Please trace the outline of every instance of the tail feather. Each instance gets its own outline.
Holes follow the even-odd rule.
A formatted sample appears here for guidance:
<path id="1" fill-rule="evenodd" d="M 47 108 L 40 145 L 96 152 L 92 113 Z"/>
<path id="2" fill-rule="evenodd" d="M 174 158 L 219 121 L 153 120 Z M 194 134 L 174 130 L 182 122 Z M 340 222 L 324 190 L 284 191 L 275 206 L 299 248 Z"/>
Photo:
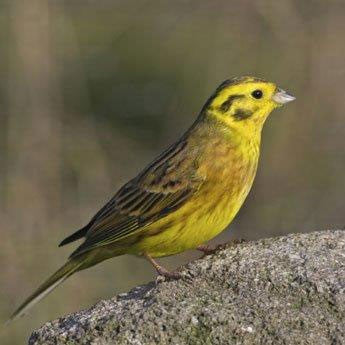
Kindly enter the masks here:
<path id="1" fill-rule="evenodd" d="M 17 319 L 23 315 L 37 303 L 70 276 L 81 268 L 85 260 L 81 257 L 78 257 L 69 261 L 57 271 L 49 278 L 31 295 L 24 301 L 12 315 L 9 320 L 10 321 Z"/>

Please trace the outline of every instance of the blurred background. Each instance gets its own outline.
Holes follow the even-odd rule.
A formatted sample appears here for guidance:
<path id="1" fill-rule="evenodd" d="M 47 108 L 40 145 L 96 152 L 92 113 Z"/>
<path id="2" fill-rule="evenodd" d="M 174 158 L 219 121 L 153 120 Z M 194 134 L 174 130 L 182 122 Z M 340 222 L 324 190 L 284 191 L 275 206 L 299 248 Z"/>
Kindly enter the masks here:
<path id="1" fill-rule="evenodd" d="M 295 232 L 305 232 L 344 226 L 345 106 L 345 2 L 316 0 L 248 1 L 192 1 L 186 0 L 164 1 L 117 1 L 113 0 L 77 1 L 12 0 L 0 2 L 0 107 L 0 228 L 1 232 L 0 317 L 1 324 L 14 309 L 44 279 L 60 266 L 75 246 L 56 248 L 62 239 L 83 225 L 115 192 L 128 179 L 136 175 L 144 165 L 174 140 L 192 123 L 205 101 L 219 83 L 227 78 L 242 75 L 253 75 L 274 81 L 297 97 L 296 101 L 273 113 L 266 124 L 263 134 L 262 153 L 257 179 L 247 201 L 228 231 L 213 241 L 217 243 L 234 238 L 255 239 Z M 0 344 L 24 344 L 32 330 L 47 321 L 90 305 L 153 279 L 154 271 L 146 261 L 131 257 L 119 257 L 75 275 L 31 311 L 30 315 L 0 330 Z M 190 252 L 161 261 L 169 268 L 174 268 L 200 255 Z"/>

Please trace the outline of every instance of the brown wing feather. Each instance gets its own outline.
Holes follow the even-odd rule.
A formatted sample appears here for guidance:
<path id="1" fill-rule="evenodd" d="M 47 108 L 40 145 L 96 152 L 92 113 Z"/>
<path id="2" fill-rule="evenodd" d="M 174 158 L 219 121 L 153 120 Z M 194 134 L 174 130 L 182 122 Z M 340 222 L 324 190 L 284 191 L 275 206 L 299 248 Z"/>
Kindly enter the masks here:
<path id="1" fill-rule="evenodd" d="M 74 251 L 71 256 L 75 256 L 80 254 L 93 248 L 115 242 L 142 230 L 144 226 L 150 224 L 180 207 L 191 197 L 202 182 L 202 180 L 195 175 L 196 154 L 195 150 L 189 150 L 187 141 L 182 140 L 169 148 L 164 152 L 160 156 L 144 169 L 142 173 L 122 187 L 112 199 L 91 219 L 85 242 Z"/>

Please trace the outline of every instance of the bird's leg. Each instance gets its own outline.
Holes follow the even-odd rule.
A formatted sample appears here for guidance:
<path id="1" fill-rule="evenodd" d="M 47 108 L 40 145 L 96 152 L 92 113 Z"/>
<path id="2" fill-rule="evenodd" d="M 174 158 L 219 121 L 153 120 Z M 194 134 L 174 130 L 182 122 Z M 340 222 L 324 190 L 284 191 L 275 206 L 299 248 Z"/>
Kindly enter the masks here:
<path id="1" fill-rule="evenodd" d="M 196 249 L 203 252 L 204 254 L 205 255 L 203 256 L 210 255 L 216 252 L 217 248 L 218 247 L 214 248 L 208 245 L 199 245 Z"/>
<path id="2" fill-rule="evenodd" d="M 218 251 L 222 249 L 224 249 L 230 246 L 232 246 L 245 242 L 245 240 L 243 239 L 233 239 L 235 240 L 230 240 L 229 242 L 222 244 L 220 244 L 214 247 L 212 247 L 208 245 L 199 245 L 196 249 L 203 252 L 204 253 L 203 257 L 209 255 L 213 254 Z"/>
<path id="3" fill-rule="evenodd" d="M 158 274 L 170 279 L 178 279 L 182 278 L 182 275 L 180 273 L 176 272 L 171 272 L 166 269 L 157 263 L 149 254 L 145 253 L 144 252 L 144 257 L 151 263 L 156 270 Z"/>

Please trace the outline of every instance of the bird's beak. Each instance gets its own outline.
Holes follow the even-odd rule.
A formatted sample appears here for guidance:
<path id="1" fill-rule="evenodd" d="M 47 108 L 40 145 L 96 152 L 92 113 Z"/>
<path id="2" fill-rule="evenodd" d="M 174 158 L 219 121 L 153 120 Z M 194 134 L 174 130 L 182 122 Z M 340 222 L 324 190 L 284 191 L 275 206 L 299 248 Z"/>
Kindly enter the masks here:
<path id="1" fill-rule="evenodd" d="M 290 102 L 296 99 L 295 97 L 289 94 L 285 91 L 281 89 L 277 89 L 279 90 L 274 94 L 272 98 L 273 100 L 274 101 L 280 105 L 282 105 L 286 103 Z"/>

